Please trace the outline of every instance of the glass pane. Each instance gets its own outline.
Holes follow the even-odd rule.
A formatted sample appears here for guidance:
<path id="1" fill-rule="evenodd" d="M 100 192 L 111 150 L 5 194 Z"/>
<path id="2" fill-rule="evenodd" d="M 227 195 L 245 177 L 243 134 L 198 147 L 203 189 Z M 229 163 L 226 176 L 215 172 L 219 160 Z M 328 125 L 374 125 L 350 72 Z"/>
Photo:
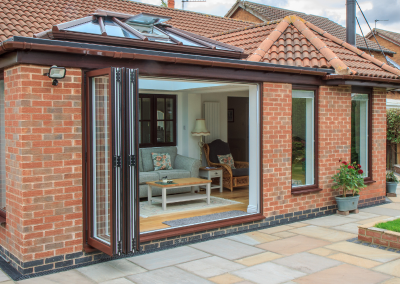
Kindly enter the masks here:
<path id="1" fill-rule="evenodd" d="M 172 120 L 174 116 L 174 105 L 173 101 L 175 101 L 171 98 L 167 98 L 166 101 L 166 119 L 168 120 Z"/>
<path id="2" fill-rule="evenodd" d="M 167 121 L 166 124 L 166 142 L 174 142 L 174 126 L 173 121 Z"/>
<path id="3" fill-rule="evenodd" d="M 6 210 L 6 173 L 5 166 L 6 162 L 5 155 L 5 108 L 4 102 L 5 104 L 4 85 L 4 80 L 0 80 L 0 209 L 5 210 Z"/>
<path id="4" fill-rule="evenodd" d="M 136 38 L 139 38 L 130 33 L 129 32 L 113 22 L 112 20 L 106 19 L 104 22 L 106 31 L 108 36 L 125 37 L 138 39 Z"/>
<path id="5" fill-rule="evenodd" d="M 157 120 L 161 120 L 165 119 L 165 102 L 164 98 L 157 98 Z"/>
<path id="6" fill-rule="evenodd" d="M 108 75 L 92 78 L 92 83 L 93 135 L 93 191 L 93 208 L 94 220 L 93 237 L 101 240 L 106 243 L 110 243 L 111 222 L 111 195 L 111 180 L 110 156 L 111 146 L 109 141 L 111 133 L 109 111 L 110 111 L 109 98 L 110 94 L 108 89 L 109 83 Z"/>
<path id="7" fill-rule="evenodd" d="M 158 121 L 157 124 L 157 142 L 165 142 L 165 132 L 164 121 Z"/>
<path id="8" fill-rule="evenodd" d="M 140 105 L 139 114 L 139 120 L 150 120 L 151 118 L 151 99 L 149 98 L 141 98 L 140 101 L 141 101 Z"/>
<path id="9" fill-rule="evenodd" d="M 148 144 L 146 143 L 151 143 L 151 123 L 146 121 L 143 121 L 139 123 L 139 131 L 140 135 L 139 139 L 139 143 Z"/>
<path id="10" fill-rule="evenodd" d="M 69 28 L 65 29 L 68 31 L 80 32 L 87 33 L 96 34 L 100 35 L 101 34 L 101 30 L 99 25 L 97 23 L 91 22 L 87 22 L 89 23 L 86 23 Z"/>
<path id="11" fill-rule="evenodd" d="M 363 176 L 368 177 L 368 95 L 352 94 L 352 101 L 351 124 L 351 162 L 356 162 L 361 165 L 363 172 Z"/>
<path id="12" fill-rule="evenodd" d="M 292 98 L 292 186 L 310 185 L 314 184 L 314 137 L 313 98 Z"/>

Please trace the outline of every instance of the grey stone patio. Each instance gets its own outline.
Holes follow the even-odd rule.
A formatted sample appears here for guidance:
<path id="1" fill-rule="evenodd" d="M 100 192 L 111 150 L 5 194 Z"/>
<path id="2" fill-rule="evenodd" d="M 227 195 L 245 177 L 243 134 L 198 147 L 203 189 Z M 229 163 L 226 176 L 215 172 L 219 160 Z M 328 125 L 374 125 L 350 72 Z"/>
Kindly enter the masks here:
<path id="1" fill-rule="evenodd" d="M 248 283 L 323 284 L 349 283 L 356 284 L 373 284 L 378 283 L 393 284 L 400 283 L 400 253 L 387 251 L 346 241 L 357 236 L 357 226 L 393 216 L 400 216 L 400 198 L 393 198 L 393 203 L 360 210 L 359 214 L 347 216 L 334 215 L 229 237 L 203 242 L 145 255 L 107 262 L 55 274 L 19 281 L 20 284 L 91 283 L 118 284 L 197 283 L 244 284 Z M 0 271 L 0 284 L 17 283 L 10 280 L 7 275 Z"/>

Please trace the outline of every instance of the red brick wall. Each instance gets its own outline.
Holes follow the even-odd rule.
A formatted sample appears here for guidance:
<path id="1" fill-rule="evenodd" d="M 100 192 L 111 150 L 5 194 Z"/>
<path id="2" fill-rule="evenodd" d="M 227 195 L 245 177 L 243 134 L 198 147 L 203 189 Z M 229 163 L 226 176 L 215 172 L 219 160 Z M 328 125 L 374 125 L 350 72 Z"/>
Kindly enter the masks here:
<path id="1" fill-rule="evenodd" d="M 351 130 L 351 90 L 349 86 L 327 87 L 322 85 L 319 90 L 318 153 L 318 175 L 320 192 L 295 195 L 291 194 L 291 89 L 291 85 L 263 83 L 263 176 L 264 216 L 270 216 L 323 207 L 335 204 L 334 196 L 338 195 L 338 191 L 332 190 L 332 177 L 339 165 L 339 159 L 350 160 Z M 361 199 L 385 195 L 385 157 L 386 125 L 385 94 L 384 90 L 374 90 L 373 101 L 373 147 L 372 160 L 373 172 L 372 176 L 376 183 L 370 185 L 361 192 Z"/>
<path id="2" fill-rule="evenodd" d="M 6 230 L 1 227 L 1 245 L 23 261 L 28 261 L 82 250 L 82 188 L 81 107 L 81 71 L 77 69 L 67 69 L 67 77 L 59 82 L 58 86 L 52 86 L 52 80 L 43 75 L 50 66 L 19 65 L 5 70 L 5 95 L 6 145 L 7 221 Z"/>
<path id="3" fill-rule="evenodd" d="M 378 196 L 386 196 L 386 123 L 387 125 L 386 116 L 386 93 L 385 89 L 374 88 L 373 93 L 373 99 L 372 106 L 373 106 L 372 119 L 372 179 L 377 182 L 372 184 L 361 192 L 361 198 L 370 198 Z"/>

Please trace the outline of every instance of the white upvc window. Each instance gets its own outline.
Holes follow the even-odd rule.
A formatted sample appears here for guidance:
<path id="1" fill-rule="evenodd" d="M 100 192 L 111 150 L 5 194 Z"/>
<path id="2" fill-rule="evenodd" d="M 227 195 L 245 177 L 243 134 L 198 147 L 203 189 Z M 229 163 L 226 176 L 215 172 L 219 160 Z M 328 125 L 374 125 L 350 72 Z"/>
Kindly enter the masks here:
<path id="1" fill-rule="evenodd" d="M 314 116 L 315 108 L 315 95 L 314 91 L 302 90 L 293 90 L 292 93 L 292 187 L 311 185 L 315 185 L 315 126 Z"/>

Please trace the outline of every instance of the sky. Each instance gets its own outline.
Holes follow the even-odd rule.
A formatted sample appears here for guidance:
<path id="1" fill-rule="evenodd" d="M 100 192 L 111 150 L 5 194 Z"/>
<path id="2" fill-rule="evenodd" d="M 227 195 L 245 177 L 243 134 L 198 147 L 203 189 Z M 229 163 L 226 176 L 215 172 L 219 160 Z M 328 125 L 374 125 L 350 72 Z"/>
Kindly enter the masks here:
<path id="1" fill-rule="evenodd" d="M 326 17 L 344 26 L 346 23 L 346 0 L 251 0 L 254 2 L 277 7 Z M 400 0 L 358 0 L 358 2 L 372 28 L 375 26 L 375 20 L 389 20 L 377 22 L 377 28 L 398 32 L 400 33 Z M 236 2 L 236 0 L 206 0 L 206 2 L 200 2 L 184 3 L 186 11 L 187 10 L 220 16 L 224 16 Z M 359 9 L 357 7 L 357 16 L 360 22 L 364 34 L 368 33 L 369 29 Z M 161 3 L 161 0 L 141 0 L 141 2 L 158 5 Z M 175 0 L 175 7 L 181 9 L 182 5 L 181 0 Z M 361 34 L 358 27 L 356 33 Z"/>

